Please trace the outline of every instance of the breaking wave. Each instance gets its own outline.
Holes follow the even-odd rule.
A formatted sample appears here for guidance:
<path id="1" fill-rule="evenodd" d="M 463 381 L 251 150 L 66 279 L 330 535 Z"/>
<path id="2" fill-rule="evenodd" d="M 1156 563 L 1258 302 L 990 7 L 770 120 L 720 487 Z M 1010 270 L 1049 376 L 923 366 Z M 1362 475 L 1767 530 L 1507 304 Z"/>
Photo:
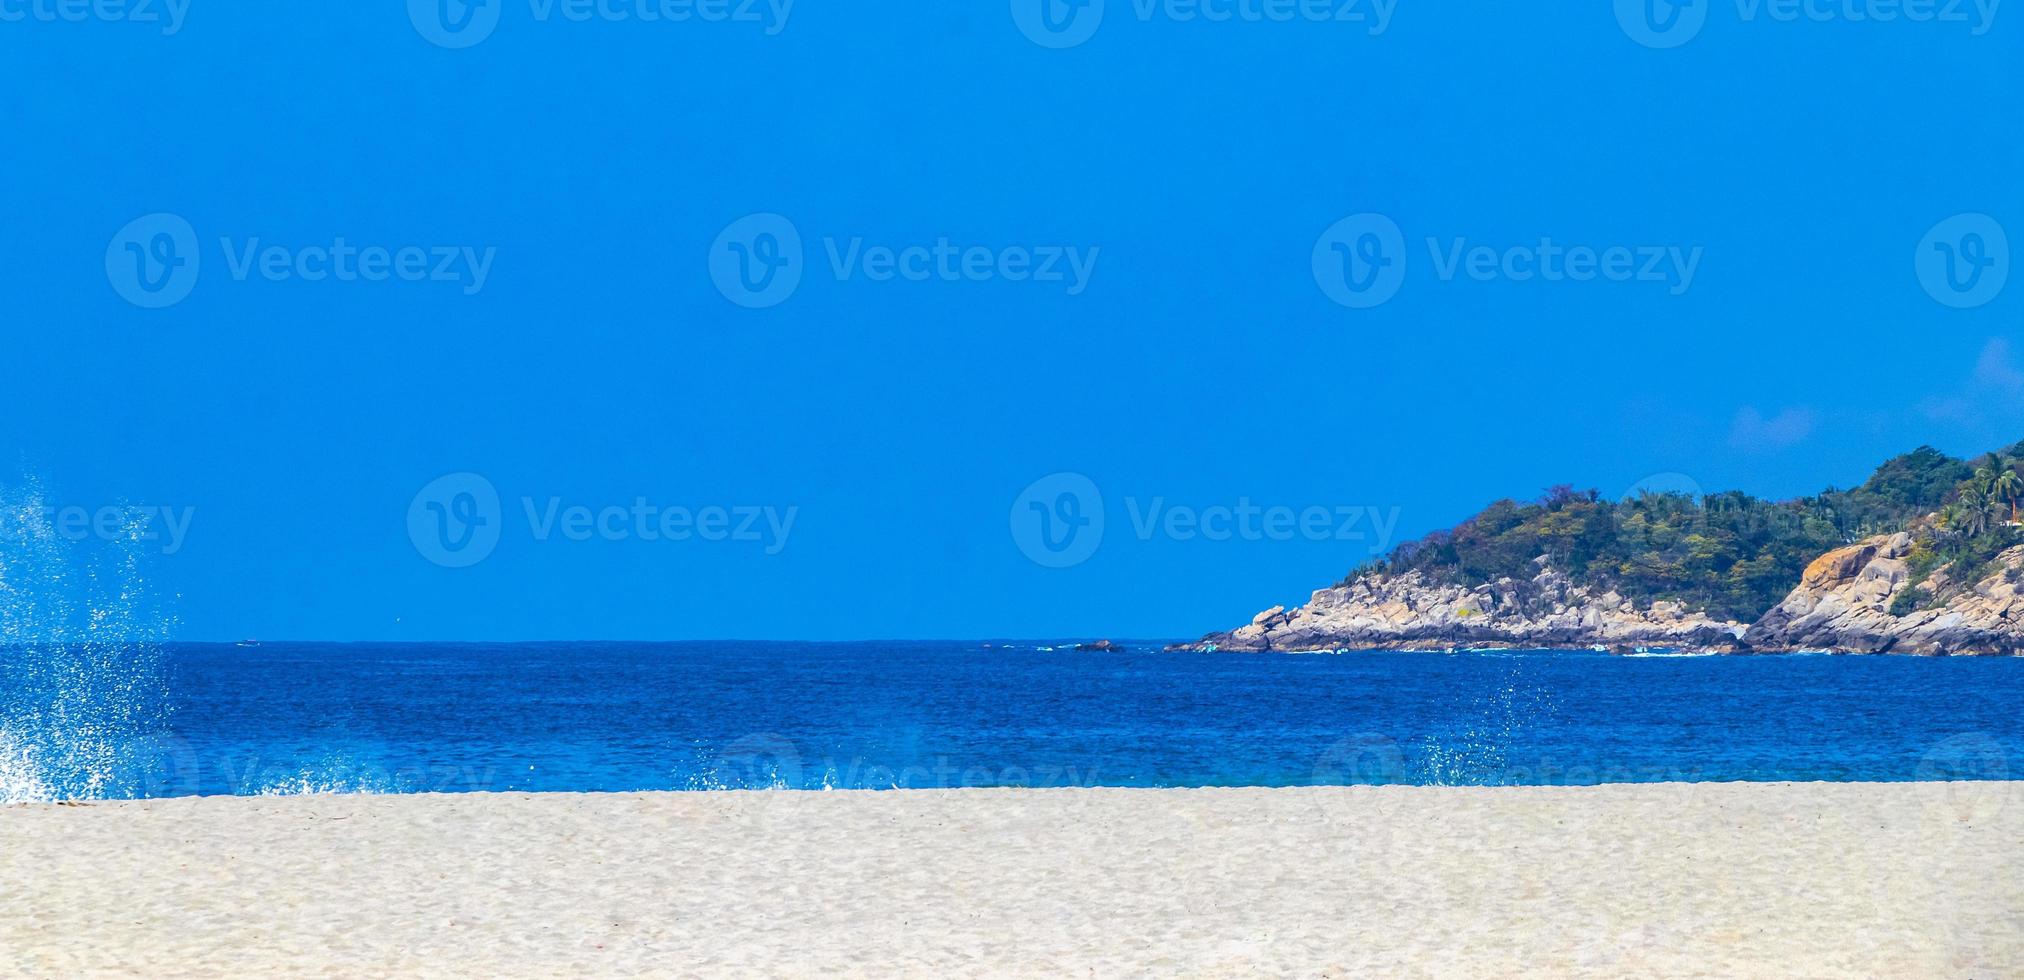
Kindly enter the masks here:
<path id="1" fill-rule="evenodd" d="M 0 804 L 81 799 L 136 798 L 161 794 L 174 780 L 181 753 L 168 728 L 170 709 L 162 644 L 173 624 L 159 609 L 143 578 L 144 524 L 126 523 L 110 534 L 59 533 L 39 486 L 0 490 Z"/>
<path id="2" fill-rule="evenodd" d="M 361 763 L 344 752 L 335 752 L 313 762 L 301 765 L 290 771 L 262 774 L 257 782 L 239 790 L 240 795 L 247 794 L 266 797 L 326 795 L 385 795 L 420 791 L 399 776 L 371 763 Z"/>

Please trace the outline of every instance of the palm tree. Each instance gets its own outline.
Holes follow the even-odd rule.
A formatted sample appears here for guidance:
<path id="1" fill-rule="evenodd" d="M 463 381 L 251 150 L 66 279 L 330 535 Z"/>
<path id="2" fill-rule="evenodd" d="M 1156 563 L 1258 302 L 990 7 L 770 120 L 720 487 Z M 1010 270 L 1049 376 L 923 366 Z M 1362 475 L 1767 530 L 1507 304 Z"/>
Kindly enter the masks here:
<path id="1" fill-rule="evenodd" d="M 2011 522 L 2017 521 L 2020 497 L 2024 497 L 2024 476 L 2020 476 L 2015 459 L 1992 454 L 1991 461 L 1996 470 L 1989 485 L 1993 496 L 2001 499 L 2009 504 Z"/>
<path id="2" fill-rule="evenodd" d="M 1952 525 L 1971 537 L 1980 536 L 1990 529 L 1990 513 L 1994 501 L 1985 484 L 1979 480 L 1962 489 L 1959 505 L 1959 515 Z"/>

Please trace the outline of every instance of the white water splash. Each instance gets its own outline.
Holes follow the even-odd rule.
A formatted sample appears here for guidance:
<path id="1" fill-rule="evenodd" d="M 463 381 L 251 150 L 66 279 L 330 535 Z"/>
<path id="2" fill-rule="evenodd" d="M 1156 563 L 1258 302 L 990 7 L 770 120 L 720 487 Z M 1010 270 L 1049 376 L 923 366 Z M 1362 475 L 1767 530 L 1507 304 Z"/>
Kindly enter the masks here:
<path id="1" fill-rule="evenodd" d="M 0 726 L 0 805 L 28 802 L 47 802 L 56 799 L 56 790 L 44 779 L 36 762 L 34 748 L 20 743 L 6 728 Z"/>
<path id="2" fill-rule="evenodd" d="M 1452 714 L 1467 725 L 1457 736 L 1444 740 L 1429 736 L 1424 737 L 1420 780 L 1428 785 L 1455 786 L 1498 784 L 1511 774 L 1508 750 L 1524 729 L 1558 710 L 1550 689 L 1529 683 L 1520 660 L 1513 659 L 1502 677 L 1495 680 L 1490 691 L 1465 710 L 1459 708 Z"/>
<path id="3" fill-rule="evenodd" d="M 378 795 L 397 794 L 410 791 L 396 777 L 375 765 L 358 763 L 345 753 L 334 753 L 312 764 L 301 766 L 292 772 L 263 774 L 258 783 L 250 789 L 251 795 L 266 797 L 328 795 Z"/>
<path id="4" fill-rule="evenodd" d="M 133 521 L 104 536 L 59 534 L 40 488 L 32 484 L 23 490 L 0 490 L 0 804 L 145 796 L 158 785 L 168 734 L 169 705 L 160 643 L 172 625 L 149 596 L 142 574 L 144 520 Z"/>

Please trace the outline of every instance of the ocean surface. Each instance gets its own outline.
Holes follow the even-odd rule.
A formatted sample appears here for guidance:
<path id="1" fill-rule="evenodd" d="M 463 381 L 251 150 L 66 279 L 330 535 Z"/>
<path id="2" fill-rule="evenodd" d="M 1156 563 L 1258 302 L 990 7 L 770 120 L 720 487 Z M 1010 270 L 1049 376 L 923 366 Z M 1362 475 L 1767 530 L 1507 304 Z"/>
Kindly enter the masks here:
<path id="1" fill-rule="evenodd" d="M 1562 785 L 1673 780 L 1876 780 L 2024 778 L 2024 660 L 1869 657 L 1619 657 L 1582 651 L 1310 655 L 1166 654 L 1143 642 L 1124 653 L 1074 652 L 1057 643 L 869 643 L 266 644 L 0 648 L 0 800 L 333 792 L 599 791 L 768 788 L 873 789 L 977 786 L 1287 786 L 1325 784 Z"/>

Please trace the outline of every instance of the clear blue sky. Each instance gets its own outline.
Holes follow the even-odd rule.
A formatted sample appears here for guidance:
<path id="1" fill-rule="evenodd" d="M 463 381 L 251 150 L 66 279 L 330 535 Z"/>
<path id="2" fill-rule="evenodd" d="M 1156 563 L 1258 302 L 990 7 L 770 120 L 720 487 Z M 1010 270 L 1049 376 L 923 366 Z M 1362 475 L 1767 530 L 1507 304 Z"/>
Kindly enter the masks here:
<path id="1" fill-rule="evenodd" d="M 1779 497 L 1857 481 L 1880 459 L 1926 442 L 1962 454 L 2024 439 L 2024 280 L 1965 310 L 1934 301 L 1914 270 L 1923 235 L 1952 214 L 1986 214 L 2024 244 L 2024 10 L 1975 23 L 1781 22 L 1717 2 L 1691 42 L 1660 50 L 1633 41 L 1606 4 L 1402 4 L 1376 37 L 1368 23 L 1184 22 L 1116 0 L 1085 44 L 1053 50 L 1022 35 L 1004 1 L 798 5 L 774 35 L 763 24 L 569 19 L 540 0 L 506 0 L 490 37 L 460 50 L 432 44 L 400 4 L 216 5 L 196 0 L 171 37 L 157 24 L 28 16 L 0 24 L 11 95 L 0 104 L 0 161 L 9 182 L 0 252 L 4 483 L 40 479 L 55 504 L 194 507 L 182 547 L 150 562 L 189 639 L 795 638 L 1199 635 L 1331 582 L 1368 555 L 1369 544 L 1304 533 L 1215 539 L 1133 527 L 1149 507 L 1396 508 L 1398 538 L 1454 523 L 1490 500 L 1569 481 L 1615 494 L 1657 473 Z M 1070 246 L 1097 256 L 1078 294 L 1067 282 L 838 278 L 827 249 L 877 245 Z M 1437 250 L 1538 244 L 1568 245 L 1700 248 L 1691 283 L 1440 278 Z M 795 509 L 783 542 L 538 538 L 523 507 L 630 506 Z M 492 256 L 483 281 L 307 281 L 236 269 L 249 245 L 326 246 L 453 246 Z M 1313 258 L 1325 229 L 1363 212 L 1393 220 L 1406 243 L 1397 295 L 1369 309 L 1339 305 L 1318 285 Z M 502 500 L 497 548 L 470 568 L 432 563 L 409 531 L 418 490 L 460 471 L 481 474 Z M 803 241 L 799 288 L 761 310 L 729 302 L 712 275 L 727 225 L 759 212 L 786 216 Z M 1065 568 L 1029 560 L 1012 529 L 1026 487 L 1054 473 L 1082 474 L 1101 493 L 1101 546 Z M 159 310 L 134 305 L 117 289 L 129 221 L 166 211 L 188 222 L 200 267 L 187 295 Z"/>

